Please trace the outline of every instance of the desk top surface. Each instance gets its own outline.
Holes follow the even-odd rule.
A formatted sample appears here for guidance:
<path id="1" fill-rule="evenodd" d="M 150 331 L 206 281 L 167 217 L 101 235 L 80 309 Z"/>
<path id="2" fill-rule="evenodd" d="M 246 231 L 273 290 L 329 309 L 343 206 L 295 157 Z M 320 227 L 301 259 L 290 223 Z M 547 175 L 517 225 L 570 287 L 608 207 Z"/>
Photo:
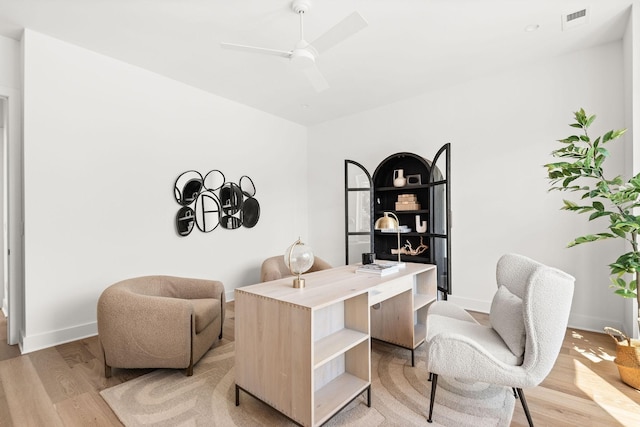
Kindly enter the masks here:
<path id="1" fill-rule="evenodd" d="M 302 275 L 305 280 L 305 288 L 293 288 L 293 277 L 288 277 L 276 280 L 238 288 L 234 289 L 236 293 L 245 293 L 290 303 L 313 309 L 317 309 L 340 300 L 347 299 L 369 291 L 386 283 L 422 273 L 436 268 L 434 264 L 408 263 L 398 272 L 383 276 L 355 272 L 359 265 L 350 265 L 333 268 Z"/>

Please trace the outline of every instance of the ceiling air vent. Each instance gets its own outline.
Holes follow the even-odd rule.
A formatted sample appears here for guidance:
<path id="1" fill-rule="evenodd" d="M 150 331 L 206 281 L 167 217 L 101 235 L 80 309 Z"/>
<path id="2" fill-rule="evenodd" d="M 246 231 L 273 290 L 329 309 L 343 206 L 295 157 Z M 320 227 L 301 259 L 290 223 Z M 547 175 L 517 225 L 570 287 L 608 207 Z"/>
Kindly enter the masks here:
<path id="1" fill-rule="evenodd" d="M 589 15 L 588 14 L 587 8 L 575 11 L 568 13 L 562 15 L 562 31 L 567 30 L 587 23 Z"/>

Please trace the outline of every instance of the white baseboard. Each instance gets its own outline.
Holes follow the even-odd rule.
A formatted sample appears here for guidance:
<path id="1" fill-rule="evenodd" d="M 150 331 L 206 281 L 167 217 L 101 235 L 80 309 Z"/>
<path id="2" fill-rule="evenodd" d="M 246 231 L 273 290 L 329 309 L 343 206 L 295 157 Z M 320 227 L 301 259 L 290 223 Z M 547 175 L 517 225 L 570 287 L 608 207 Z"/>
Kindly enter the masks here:
<path id="1" fill-rule="evenodd" d="M 70 328 L 52 331 L 40 334 L 26 336 L 22 335 L 21 351 L 23 354 L 78 340 L 97 335 L 97 322 L 92 322 L 87 324 L 75 326 Z"/>
<path id="2" fill-rule="evenodd" d="M 623 325 L 620 321 L 610 320 L 604 319 L 572 313 L 569 317 L 569 327 L 588 331 L 599 332 L 604 333 L 604 327 L 609 326 L 621 330 L 623 329 Z"/>
<path id="3" fill-rule="evenodd" d="M 623 324 L 619 321 L 611 320 L 571 313 L 569 317 L 568 326 L 572 328 L 589 331 L 604 333 L 604 327 L 607 326 L 622 330 L 623 330 Z M 448 300 L 458 305 L 467 310 L 475 311 L 483 313 L 489 313 L 491 305 L 491 301 L 484 301 L 458 297 L 449 294 Z"/>
<path id="4" fill-rule="evenodd" d="M 97 335 L 97 322 L 92 322 L 86 324 L 60 330 L 52 331 L 40 334 L 21 337 L 20 347 L 23 354 Z M 620 329 L 624 328 L 621 322 L 597 318 L 583 315 L 571 314 L 569 318 L 569 327 L 584 330 L 599 332 L 603 332 L 603 327 L 608 326 Z M 449 294 L 448 300 L 468 310 L 484 313 L 488 313 L 492 302 L 458 297 Z M 226 301 L 234 301 L 234 291 L 225 292 Z"/>
<path id="5" fill-rule="evenodd" d="M 20 347 L 23 354 L 62 344 L 86 338 L 97 335 L 97 322 L 93 322 L 64 329 L 44 333 L 35 335 L 23 336 L 21 338 Z M 234 301 L 234 291 L 225 292 L 226 301 Z"/>

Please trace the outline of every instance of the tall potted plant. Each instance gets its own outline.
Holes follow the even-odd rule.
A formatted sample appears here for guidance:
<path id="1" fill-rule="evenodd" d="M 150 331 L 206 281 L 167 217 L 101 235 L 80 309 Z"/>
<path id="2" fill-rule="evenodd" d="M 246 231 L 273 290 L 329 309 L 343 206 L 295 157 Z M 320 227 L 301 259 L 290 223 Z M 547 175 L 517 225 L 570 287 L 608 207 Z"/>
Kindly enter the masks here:
<path id="1" fill-rule="evenodd" d="M 625 133 L 626 129 L 609 131 L 593 140 L 587 131 L 597 116 L 588 116 L 582 108 L 574 114 L 575 122 L 569 125 L 580 130 L 579 134 L 559 140 L 561 147 L 551 153 L 562 161 L 546 164 L 551 191 L 555 190 L 581 193 L 580 202 L 565 200 L 562 209 L 589 214 L 589 221 L 605 217 L 609 219 L 607 230 L 600 233 L 577 237 L 567 245 L 571 247 L 581 244 L 607 239 L 624 239 L 630 245 L 630 251 L 620 254 L 616 260 L 609 265 L 611 276 L 611 286 L 616 294 L 624 298 L 635 298 L 639 307 L 636 319 L 640 327 L 640 295 L 638 291 L 640 280 L 640 254 L 638 236 L 640 229 L 640 215 L 635 214 L 640 205 L 640 173 L 625 182 L 621 176 L 609 177 L 605 175 L 604 164 L 609 154 L 605 145 L 617 139 Z M 626 340 L 618 341 L 618 356 L 616 360 L 623 381 L 640 390 L 640 340 L 632 340 L 622 334 Z M 627 364 L 628 354 L 631 359 Z"/>

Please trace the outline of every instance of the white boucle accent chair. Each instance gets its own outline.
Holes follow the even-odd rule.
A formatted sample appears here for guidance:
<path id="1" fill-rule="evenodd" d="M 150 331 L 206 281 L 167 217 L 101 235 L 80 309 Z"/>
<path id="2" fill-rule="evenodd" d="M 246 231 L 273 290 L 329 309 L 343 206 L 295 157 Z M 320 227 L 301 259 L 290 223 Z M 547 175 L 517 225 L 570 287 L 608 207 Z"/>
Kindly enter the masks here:
<path id="1" fill-rule="evenodd" d="M 427 318 L 427 367 L 432 382 L 428 422 L 431 423 L 438 375 L 511 387 L 520 398 L 529 426 L 533 425 L 522 388 L 537 386 L 550 372 L 558 356 L 566 331 L 574 289 L 574 277 L 557 269 L 546 266 L 522 255 L 506 254 L 498 260 L 496 272 L 498 291 L 494 296 L 489 315 L 491 326 L 480 325 L 463 309 L 448 301 L 437 301 L 430 306 Z"/>

